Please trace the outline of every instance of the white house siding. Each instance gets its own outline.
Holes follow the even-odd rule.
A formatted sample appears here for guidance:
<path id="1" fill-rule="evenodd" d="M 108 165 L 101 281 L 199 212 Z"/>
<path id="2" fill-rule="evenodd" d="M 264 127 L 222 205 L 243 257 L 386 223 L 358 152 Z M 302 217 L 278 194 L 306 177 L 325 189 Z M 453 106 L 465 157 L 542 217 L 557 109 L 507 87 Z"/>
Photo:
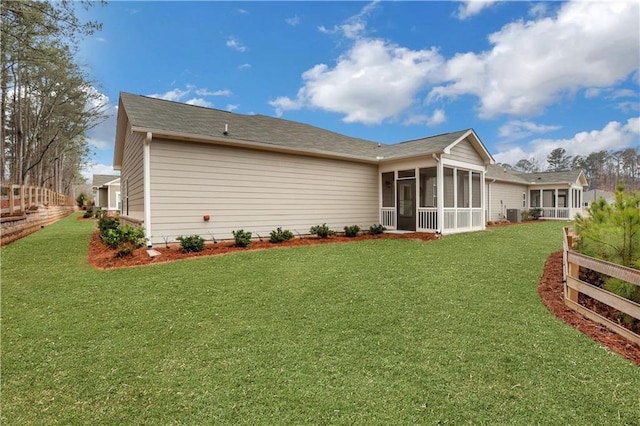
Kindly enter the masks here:
<path id="1" fill-rule="evenodd" d="M 172 241 L 181 236 L 197 234 L 209 239 L 231 239 L 233 230 L 243 229 L 266 238 L 277 227 L 306 234 L 311 226 L 327 223 L 329 227 L 340 231 L 344 226 L 358 224 L 362 229 L 378 222 L 378 169 L 376 165 L 205 144 L 153 139 L 151 143 L 151 172 L 152 243 L 161 243 L 165 237 Z M 203 219 L 205 215 L 211 216 L 208 222 Z"/>
<path id="2" fill-rule="evenodd" d="M 128 124 L 124 147 L 121 174 L 121 184 L 122 214 L 127 215 L 142 220 L 144 217 L 144 185 L 143 162 L 143 144 L 144 136 L 140 133 L 131 133 L 131 129 Z"/>
<path id="3" fill-rule="evenodd" d="M 112 210 L 118 210 L 117 193 L 121 191 L 120 190 L 120 185 L 109 185 L 108 189 L 109 193 L 109 209 Z"/>
<path id="4" fill-rule="evenodd" d="M 444 155 L 447 159 L 459 161 L 479 166 L 485 166 L 482 158 L 470 142 L 466 139 L 461 141 L 452 148 L 450 154 Z"/>
<path id="5" fill-rule="evenodd" d="M 503 182 L 498 181 L 491 183 L 487 180 L 486 190 L 487 198 L 488 214 L 487 221 L 497 221 L 506 219 L 507 209 L 515 209 L 522 210 L 527 208 L 523 206 L 523 193 L 527 194 L 527 186 L 515 183 Z"/>

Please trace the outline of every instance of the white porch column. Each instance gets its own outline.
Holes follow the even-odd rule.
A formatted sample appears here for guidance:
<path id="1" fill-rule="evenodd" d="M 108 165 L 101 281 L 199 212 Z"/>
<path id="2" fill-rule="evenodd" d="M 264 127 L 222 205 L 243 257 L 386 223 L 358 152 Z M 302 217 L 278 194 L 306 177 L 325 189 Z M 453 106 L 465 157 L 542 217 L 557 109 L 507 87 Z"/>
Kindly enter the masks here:
<path id="1" fill-rule="evenodd" d="M 150 143 L 152 139 L 152 133 L 147 131 L 146 137 L 143 143 L 143 170 L 144 180 L 143 184 L 144 190 L 144 222 L 145 236 L 147 244 L 147 247 L 152 248 L 151 235 L 151 200 L 150 187 L 151 189 L 150 180 Z"/>
<path id="2" fill-rule="evenodd" d="M 441 157 L 436 157 L 434 153 L 434 157 L 437 162 L 437 184 L 436 189 L 437 195 L 436 199 L 437 203 L 437 226 L 438 230 L 442 235 L 444 228 L 444 172 L 444 168 Z"/>

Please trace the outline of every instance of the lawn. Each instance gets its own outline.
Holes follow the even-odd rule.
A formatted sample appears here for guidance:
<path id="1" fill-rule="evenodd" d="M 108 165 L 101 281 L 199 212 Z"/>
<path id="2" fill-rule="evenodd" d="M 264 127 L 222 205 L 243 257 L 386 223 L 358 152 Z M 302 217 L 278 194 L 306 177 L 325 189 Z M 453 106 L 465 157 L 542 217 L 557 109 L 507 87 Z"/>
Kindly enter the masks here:
<path id="1" fill-rule="evenodd" d="M 144 267 L 105 271 L 94 270 L 85 262 L 89 237 L 95 225 L 71 216 L 1 250 L 1 410 L 2 425 L 51 424 L 475 424 L 639 425 L 640 421 L 640 368 L 551 316 L 535 291 L 546 257 L 561 248 L 561 223 L 548 222 L 493 228 L 484 232 L 449 236 L 436 241 L 382 240 L 251 252 Z"/>

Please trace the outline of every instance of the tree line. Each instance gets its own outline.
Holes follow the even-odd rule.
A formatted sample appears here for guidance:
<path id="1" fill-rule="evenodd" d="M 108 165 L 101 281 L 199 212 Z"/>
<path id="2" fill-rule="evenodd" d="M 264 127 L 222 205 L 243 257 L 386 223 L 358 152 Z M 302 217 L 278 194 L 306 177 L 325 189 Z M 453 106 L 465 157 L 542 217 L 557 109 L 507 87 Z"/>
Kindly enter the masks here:
<path id="1" fill-rule="evenodd" d="M 589 189 L 605 190 L 615 192 L 621 182 L 628 191 L 640 190 L 640 149 L 636 147 L 613 151 L 597 151 L 584 156 L 569 156 L 564 148 L 555 148 L 546 158 L 548 166 L 545 170 L 535 158 L 519 160 L 515 165 L 503 164 L 501 165 L 518 172 L 529 173 L 547 171 L 561 171 L 582 170 L 589 183 Z"/>
<path id="2" fill-rule="evenodd" d="M 94 89 L 91 81 L 74 59 L 79 40 L 102 29 L 98 22 L 81 22 L 75 13 L 75 7 L 90 7 L 90 2 L 76 3 L 69 1 L 2 1 L 0 3 L 0 89 L 1 93 L 0 118 L 0 174 L 3 182 L 45 187 L 61 193 L 71 193 L 73 185 L 83 181 L 80 172 L 82 165 L 88 160 L 89 150 L 87 131 L 104 119 L 99 93 Z"/>

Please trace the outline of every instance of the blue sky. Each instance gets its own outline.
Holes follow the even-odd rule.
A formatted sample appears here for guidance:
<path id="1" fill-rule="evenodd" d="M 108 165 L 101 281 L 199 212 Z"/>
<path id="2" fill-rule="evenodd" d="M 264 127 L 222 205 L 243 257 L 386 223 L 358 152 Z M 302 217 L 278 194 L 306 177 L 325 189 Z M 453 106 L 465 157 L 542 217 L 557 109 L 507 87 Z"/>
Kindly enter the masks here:
<path id="1" fill-rule="evenodd" d="M 555 148 L 564 148 L 569 155 L 586 155 L 595 151 L 640 147 L 640 3 L 636 1 L 505 2 L 483 1 L 459 2 L 416 1 L 396 2 L 134 2 L 110 1 L 106 6 L 94 6 L 79 16 L 104 23 L 102 31 L 81 42 L 77 55 L 102 96 L 109 119 L 91 131 L 92 163 L 84 174 L 111 173 L 118 95 L 122 91 L 248 114 L 262 114 L 302 122 L 351 136 L 389 144 L 473 127 L 496 161 L 513 164 L 524 158 L 537 161 L 544 169 L 547 155 Z"/>

